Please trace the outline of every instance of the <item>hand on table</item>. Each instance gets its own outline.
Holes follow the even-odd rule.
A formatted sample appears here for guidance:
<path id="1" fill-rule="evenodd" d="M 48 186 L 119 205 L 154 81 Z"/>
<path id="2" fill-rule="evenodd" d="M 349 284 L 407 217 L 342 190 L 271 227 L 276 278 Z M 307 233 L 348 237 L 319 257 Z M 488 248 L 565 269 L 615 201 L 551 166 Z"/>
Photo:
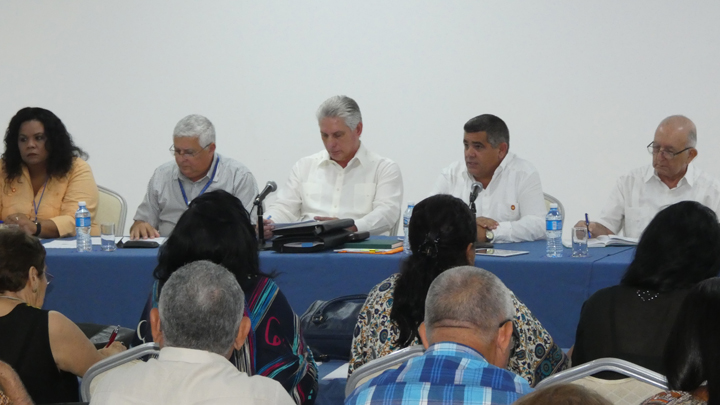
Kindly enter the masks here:
<path id="1" fill-rule="evenodd" d="M 4 222 L 7 225 L 16 225 L 26 233 L 30 235 L 34 235 L 37 230 L 37 225 L 32 221 L 24 214 L 18 213 L 9 215 Z"/>
<path id="2" fill-rule="evenodd" d="M 595 238 L 601 235 L 610 235 L 614 234 L 613 232 L 604 226 L 596 222 L 590 222 L 588 228 L 590 233 L 589 237 Z M 574 227 L 586 227 L 586 222 L 581 220 L 576 223 Z"/>
<path id="3" fill-rule="evenodd" d="M 274 221 L 270 219 L 264 219 L 263 222 L 263 229 L 264 239 L 267 240 L 271 239 L 273 236 L 274 225 Z M 256 231 L 257 233 L 257 228 Z"/>
<path id="4" fill-rule="evenodd" d="M 493 230 L 497 228 L 499 224 L 498 222 L 490 218 L 484 217 L 478 217 L 477 216 L 476 221 L 477 226 L 487 229 Z"/>
<path id="5" fill-rule="evenodd" d="M 131 240 L 154 238 L 156 238 L 160 236 L 159 232 L 147 222 L 138 220 L 134 222 L 130 229 L 130 236 Z"/>

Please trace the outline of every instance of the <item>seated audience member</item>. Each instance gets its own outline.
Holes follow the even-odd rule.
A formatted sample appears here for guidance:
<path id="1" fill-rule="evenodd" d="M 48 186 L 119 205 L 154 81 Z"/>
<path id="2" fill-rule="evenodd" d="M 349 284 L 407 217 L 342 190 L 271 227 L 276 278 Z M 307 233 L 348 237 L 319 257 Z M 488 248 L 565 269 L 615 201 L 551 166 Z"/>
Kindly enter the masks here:
<path id="1" fill-rule="evenodd" d="M 716 276 L 720 270 L 720 228 L 716 214 L 709 208 L 697 202 L 687 201 L 675 204 L 660 211 L 650 223 L 640 239 L 634 258 L 623 277 L 619 285 L 597 291 L 584 304 L 581 311 L 572 358 L 573 367 L 599 358 L 610 357 L 623 359 L 662 374 L 666 372 L 662 362 L 662 356 L 671 328 L 677 317 L 680 305 L 692 287 L 700 281 Z M 600 376 L 604 378 L 615 378 L 603 371 Z"/>
<path id="2" fill-rule="evenodd" d="M 32 399 L 37 403 L 79 402 L 77 377 L 82 377 L 90 366 L 108 356 L 126 350 L 119 341 L 107 348 L 98 350 L 75 324 L 58 312 L 42 310 L 46 289 L 51 279 L 45 263 L 45 250 L 39 240 L 19 230 L 0 230 L 0 332 L 0 359 L 15 369 Z"/>
<path id="3" fill-rule="evenodd" d="M 394 403 L 493 404 L 509 404 L 532 390 L 525 379 L 506 370 L 510 354 L 514 346 L 513 335 L 515 311 L 510 292 L 496 276 L 485 270 L 469 266 L 450 269 L 437 276 L 429 287 L 424 310 L 424 321 L 417 330 L 426 350 L 423 355 L 409 360 L 398 368 L 386 371 L 356 389 L 346 400 L 345 404 Z"/>
<path id="4" fill-rule="evenodd" d="M 469 120 L 464 127 L 464 161 L 458 161 L 445 168 L 436 182 L 432 194 L 449 194 L 461 199 L 468 204 L 473 203 L 476 208 L 476 217 L 478 242 L 513 242 L 543 239 L 545 235 L 545 217 L 547 212 L 539 174 L 532 164 L 509 152 L 509 131 L 503 119 L 490 114 L 483 114 Z M 474 184 L 482 184 L 482 190 L 477 196 L 474 202 L 469 201 Z"/>
<path id="5" fill-rule="evenodd" d="M 158 308 L 153 308 L 150 315 L 153 338 L 161 348 L 158 358 L 109 371 L 96 388 L 91 400 L 93 404 L 274 404 L 294 405 L 293 401 L 278 382 L 262 376 L 250 377 L 236 368 L 227 360 L 235 350 L 242 349 L 251 326 L 250 318 L 243 316 L 245 296 L 234 275 L 221 266 L 208 261 L 199 261 L 185 265 L 173 273 L 164 285 Z"/>
<path id="6" fill-rule="evenodd" d="M 717 213 L 720 212 L 720 182 L 691 163 L 698 154 L 696 147 L 697 133 L 694 123 L 684 116 L 676 115 L 665 118 L 659 125 L 655 133 L 654 140 L 648 146 L 648 150 L 652 155 L 652 165 L 638 168 L 619 178 L 597 222 L 591 222 L 589 228 L 593 236 L 617 234 L 622 230 L 625 236 L 639 238 L 643 231 L 654 216 L 664 207 L 680 201 L 696 201 L 710 208 Z M 585 221 L 579 221 L 578 226 L 585 226 Z"/>
<path id="7" fill-rule="evenodd" d="M 7 363 L 0 361 L 0 405 L 32 405 L 32 402 L 19 377 L 12 368 Z"/>
<path id="8" fill-rule="evenodd" d="M 209 260 L 224 267 L 234 274 L 245 294 L 247 315 L 252 321 L 252 327 L 248 334 L 247 343 L 233 353 L 231 360 L 239 370 L 248 374 L 266 376 L 280 382 L 298 404 L 313 404 L 317 394 L 317 367 L 309 349 L 305 344 L 299 329 L 299 319 L 280 290 L 271 277 L 260 272 L 255 230 L 241 201 L 223 190 L 216 190 L 195 198 L 178 221 L 177 225 L 161 249 L 154 275 L 156 279 L 152 292 L 151 307 L 157 307 L 165 283 L 176 270 L 187 263 L 199 260 Z M 146 336 L 144 341 L 152 341 L 152 336 Z"/>
<path id="9" fill-rule="evenodd" d="M 90 167 L 85 161 L 87 154 L 74 144 L 70 135 L 61 120 L 50 111 L 35 107 L 29 107 L 19 110 L 11 120 L 5 134 L 5 146 L 0 169 L 0 181 L 2 185 L 0 192 L 0 218 L 7 224 L 16 224 L 28 234 L 44 238 L 75 236 L 75 215 L 80 201 L 84 201 L 91 214 L 91 235 L 99 235 L 99 227 L 95 220 L 98 201 L 98 190 Z"/>
<path id="10" fill-rule="evenodd" d="M 475 254 L 474 246 L 477 229 L 469 208 L 462 200 L 448 195 L 435 195 L 422 201 L 415 206 L 409 228 L 410 243 L 413 254 L 403 261 L 400 274 L 394 274 L 373 288 L 359 314 L 351 349 L 350 373 L 367 362 L 408 346 L 420 344 L 418 329 L 424 318 L 425 298 L 431 283 L 439 274 L 455 266 L 474 264 Z M 513 322 L 520 337 L 515 344 L 507 369 L 525 378 L 532 387 L 544 378 L 569 366 L 569 360 L 528 308 L 510 291 L 510 295 L 515 311 Z"/>
<path id="11" fill-rule="evenodd" d="M 580 385 L 572 384 L 557 384 L 537 390 L 523 397 L 514 403 L 514 405 L 613 405 L 610 401 L 594 391 L 586 388 Z"/>
<path id="12" fill-rule="evenodd" d="M 688 294 L 681 306 L 665 347 L 663 359 L 669 388 L 675 391 L 663 392 L 645 401 L 642 405 L 657 405 L 664 404 L 679 405 L 720 404 L 720 375 L 718 368 L 720 361 L 720 317 L 720 278 L 711 278 L 696 285 Z"/>
<path id="13" fill-rule="evenodd" d="M 355 231 L 368 231 L 372 235 L 389 234 L 397 224 L 400 217 L 403 188 L 402 176 L 397 164 L 368 150 L 361 142 L 360 137 L 363 130 L 362 116 L 358 104 L 351 98 L 344 96 L 334 96 L 324 102 L 319 108 L 316 114 L 325 150 L 301 159 L 295 164 L 285 187 L 280 189 L 277 199 L 265 213 L 268 219 L 264 221 L 266 238 L 272 237 L 273 223 L 342 218 L 351 218 L 355 220 Z"/>
<path id="14" fill-rule="evenodd" d="M 220 189 L 227 191 L 241 200 L 246 209 L 251 210 L 253 201 L 258 192 L 257 184 L 253 175 L 246 166 L 235 160 L 216 153 L 215 132 L 213 124 L 205 117 L 198 115 L 187 115 L 176 124 L 173 134 L 173 146 L 169 149 L 176 162 L 167 162 L 156 169 L 148 184 L 147 191 L 143 200 L 136 212 L 130 234 L 132 239 L 144 238 L 170 235 L 178 220 L 193 199 L 207 192 Z"/>

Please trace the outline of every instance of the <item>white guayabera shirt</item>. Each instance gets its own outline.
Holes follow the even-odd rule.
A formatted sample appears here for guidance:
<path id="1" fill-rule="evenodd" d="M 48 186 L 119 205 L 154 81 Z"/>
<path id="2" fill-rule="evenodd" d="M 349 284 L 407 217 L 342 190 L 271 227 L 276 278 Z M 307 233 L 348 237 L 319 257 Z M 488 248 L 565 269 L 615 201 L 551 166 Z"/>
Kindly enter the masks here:
<path id="1" fill-rule="evenodd" d="M 597 222 L 603 225 L 617 235 L 622 229 L 625 236 L 639 238 L 644 230 L 656 214 L 665 207 L 681 201 L 696 201 L 712 209 L 716 214 L 720 213 L 720 182 L 690 163 L 687 172 L 675 188 L 671 189 L 656 175 L 654 168 L 650 165 L 635 169 L 628 174 L 619 178 Z"/>
<path id="2" fill-rule="evenodd" d="M 547 212 L 539 174 L 533 165 L 509 152 L 496 170 L 487 188 L 480 192 L 476 200 L 476 216 L 489 218 L 498 222 L 499 226 L 494 231 L 494 242 L 516 242 L 543 239 L 545 235 L 545 217 Z M 475 180 L 467 171 L 464 161 L 458 161 L 443 169 L 431 194 L 450 194 L 468 203 L 472 186 Z"/>
<path id="3" fill-rule="evenodd" d="M 353 218 L 359 232 L 368 231 L 372 235 L 388 235 L 399 222 L 403 190 L 402 176 L 398 165 L 394 162 L 369 151 L 362 144 L 344 169 L 337 162 L 333 161 L 325 150 L 299 160 L 295 165 L 285 187 L 279 190 L 278 198 L 266 212 L 266 218 L 270 217 L 275 223 L 281 223 L 311 220 L 316 216 L 346 218 Z"/>

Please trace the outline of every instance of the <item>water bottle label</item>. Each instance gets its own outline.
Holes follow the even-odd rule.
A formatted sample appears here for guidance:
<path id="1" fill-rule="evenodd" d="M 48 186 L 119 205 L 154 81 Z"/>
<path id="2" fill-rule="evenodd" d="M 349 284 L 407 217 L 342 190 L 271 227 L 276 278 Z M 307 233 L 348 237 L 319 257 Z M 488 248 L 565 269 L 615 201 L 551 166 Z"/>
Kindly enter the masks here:
<path id="1" fill-rule="evenodd" d="M 408 227 L 409 226 L 410 218 L 411 217 L 404 217 L 403 220 L 404 227 Z"/>
<path id="2" fill-rule="evenodd" d="M 562 220 L 547 220 L 546 223 L 546 230 L 550 231 L 561 230 L 562 230 Z"/>
<path id="3" fill-rule="evenodd" d="M 77 217 L 76 220 L 76 227 L 90 227 L 91 225 L 91 218 L 89 217 Z"/>

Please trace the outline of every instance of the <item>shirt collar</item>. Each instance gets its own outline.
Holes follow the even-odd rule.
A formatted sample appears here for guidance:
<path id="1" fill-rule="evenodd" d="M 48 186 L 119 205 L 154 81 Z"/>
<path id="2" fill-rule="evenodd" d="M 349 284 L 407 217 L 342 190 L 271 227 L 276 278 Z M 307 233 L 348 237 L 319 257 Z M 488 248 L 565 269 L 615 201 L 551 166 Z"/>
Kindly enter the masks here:
<path id="1" fill-rule="evenodd" d="M 203 181 L 211 176 L 217 162 L 219 158 L 219 154 L 215 151 L 213 154 L 213 159 L 207 172 L 204 177 L 194 182 L 181 173 L 176 163 L 173 170 L 175 180 L 176 179 L 180 179 L 192 183 Z M 217 182 L 220 169 L 218 166 L 218 171 L 215 176 L 212 182 Z"/>
<path id="2" fill-rule="evenodd" d="M 175 361 L 200 364 L 207 363 L 224 363 L 231 364 L 228 359 L 218 354 L 200 350 L 175 347 L 163 347 L 160 351 L 159 360 L 164 361 Z"/>
<path id="3" fill-rule="evenodd" d="M 678 182 L 678 187 L 685 181 L 691 188 L 694 184 L 695 180 L 697 179 L 698 173 L 695 168 L 693 163 L 690 163 L 683 178 Z M 654 178 L 661 182 L 661 179 L 657 175 L 652 165 L 649 165 L 644 177 L 644 182 L 647 183 Z"/>
<path id="4" fill-rule="evenodd" d="M 348 163 L 346 167 L 351 166 L 353 162 L 357 160 L 360 165 L 365 165 L 368 159 L 368 154 L 367 150 L 360 141 L 360 145 L 354 156 Z M 323 152 L 323 158 L 320 162 L 320 165 L 329 164 L 334 161 L 330 158 L 330 156 L 326 149 Z"/>
<path id="5" fill-rule="evenodd" d="M 467 356 L 474 357 L 479 361 L 488 362 L 481 353 L 470 347 L 459 343 L 446 341 L 444 342 L 440 342 L 430 345 L 425 352 L 425 355 L 454 355 L 463 354 Z"/>

